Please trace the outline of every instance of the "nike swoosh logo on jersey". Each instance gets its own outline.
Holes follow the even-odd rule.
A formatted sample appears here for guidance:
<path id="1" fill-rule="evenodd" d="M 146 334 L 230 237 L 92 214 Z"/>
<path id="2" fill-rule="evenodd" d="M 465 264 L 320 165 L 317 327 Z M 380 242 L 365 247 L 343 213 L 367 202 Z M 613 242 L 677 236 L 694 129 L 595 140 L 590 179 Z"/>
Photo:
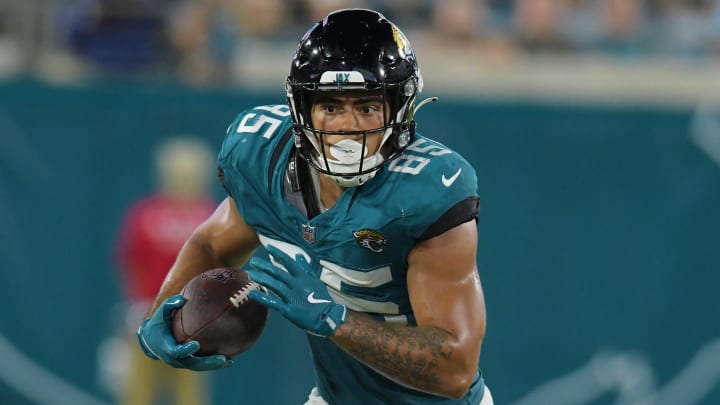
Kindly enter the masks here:
<path id="1" fill-rule="evenodd" d="M 322 299 L 316 299 L 314 296 L 314 292 L 311 292 L 307 297 L 307 301 L 310 303 L 314 304 L 325 303 L 330 303 L 333 301 Z"/>
<path id="2" fill-rule="evenodd" d="M 450 187 L 455 181 L 459 176 L 461 174 L 462 168 L 460 168 L 456 173 L 449 178 L 446 178 L 444 174 L 443 174 L 441 179 L 444 186 L 446 187 Z"/>

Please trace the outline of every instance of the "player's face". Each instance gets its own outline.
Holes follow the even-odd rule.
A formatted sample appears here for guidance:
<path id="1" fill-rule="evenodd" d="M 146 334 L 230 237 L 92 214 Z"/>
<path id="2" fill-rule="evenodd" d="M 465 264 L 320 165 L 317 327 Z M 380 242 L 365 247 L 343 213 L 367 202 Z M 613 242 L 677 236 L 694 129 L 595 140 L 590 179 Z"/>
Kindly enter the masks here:
<path id="1" fill-rule="evenodd" d="M 383 127 L 385 118 L 385 106 L 380 95 L 365 94 L 361 95 L 350 95 L 338 93 L 332 93 L 325 95 L 321 95 L 314 101 L 312 111 L 312 123 L 314 128 L 321 131 L 366 131 Z M 325 148 L 325 153 L 330 153 L 330 148 L 339 142 L 350 139 L 359 143 L 363 143 L 363 134 L 359 133 L 354 135 L 336 135 L 324 134 L 322 142 Z M 379 147 L 383 131 L 366 132 L 367 156 L 374 154 Z"/>

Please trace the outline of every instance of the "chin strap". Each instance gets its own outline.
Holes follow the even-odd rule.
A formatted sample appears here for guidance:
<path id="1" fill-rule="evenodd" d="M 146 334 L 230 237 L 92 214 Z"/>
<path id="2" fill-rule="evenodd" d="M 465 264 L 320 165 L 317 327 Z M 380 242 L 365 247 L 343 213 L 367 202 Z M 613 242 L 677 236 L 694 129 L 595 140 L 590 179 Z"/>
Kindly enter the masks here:
<path id="1" fill-rule="evenodd" d="M 361 175 L 346 177 L 321 173 L 323 175 L 329 178 L 339 186 L 348 188 L 351 187 L 357 187 L 364 184 L 368 181 L 374 177 L 377 171 L 372 172 Z"/>

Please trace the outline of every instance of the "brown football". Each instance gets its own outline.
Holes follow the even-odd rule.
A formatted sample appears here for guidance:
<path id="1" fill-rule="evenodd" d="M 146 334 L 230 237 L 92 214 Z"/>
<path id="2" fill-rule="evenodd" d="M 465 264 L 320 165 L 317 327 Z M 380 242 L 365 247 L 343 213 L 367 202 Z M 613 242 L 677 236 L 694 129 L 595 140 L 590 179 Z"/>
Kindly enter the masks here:
<path id="1" fill-rule="evenodd" d="M 248 298 L 248 293 L 253 290 L 265 290 L 258 284 L 249 279 L 246 271 L 240 268 L 232 268 L 228 267 L 209 270 L 197 275 L 186 284 L 181 293 L 186 299 L 184 305 L 173 313 L 173 333 L 178 343 L 194 340 L 200 344 L 200 350 L 194 354 L 200 356 L 218 354 L 229 356 L 237 355 L 247 350 L 257 341 L 265 327 L 268 316 L 268 308 Z"/>

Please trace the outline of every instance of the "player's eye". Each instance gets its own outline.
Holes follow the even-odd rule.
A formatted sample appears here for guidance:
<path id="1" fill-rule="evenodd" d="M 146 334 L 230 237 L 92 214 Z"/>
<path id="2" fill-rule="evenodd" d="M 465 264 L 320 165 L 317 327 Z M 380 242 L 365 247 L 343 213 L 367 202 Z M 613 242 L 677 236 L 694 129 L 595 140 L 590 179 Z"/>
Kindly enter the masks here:
<path id="1" fill-rule="evenodd" d="M 361 107 L 361 112 L 365 114 L 370 114 L 378 111 L 380 109 L 379 108 L 373 105 L 364 105 L 362 106 Z"/>

